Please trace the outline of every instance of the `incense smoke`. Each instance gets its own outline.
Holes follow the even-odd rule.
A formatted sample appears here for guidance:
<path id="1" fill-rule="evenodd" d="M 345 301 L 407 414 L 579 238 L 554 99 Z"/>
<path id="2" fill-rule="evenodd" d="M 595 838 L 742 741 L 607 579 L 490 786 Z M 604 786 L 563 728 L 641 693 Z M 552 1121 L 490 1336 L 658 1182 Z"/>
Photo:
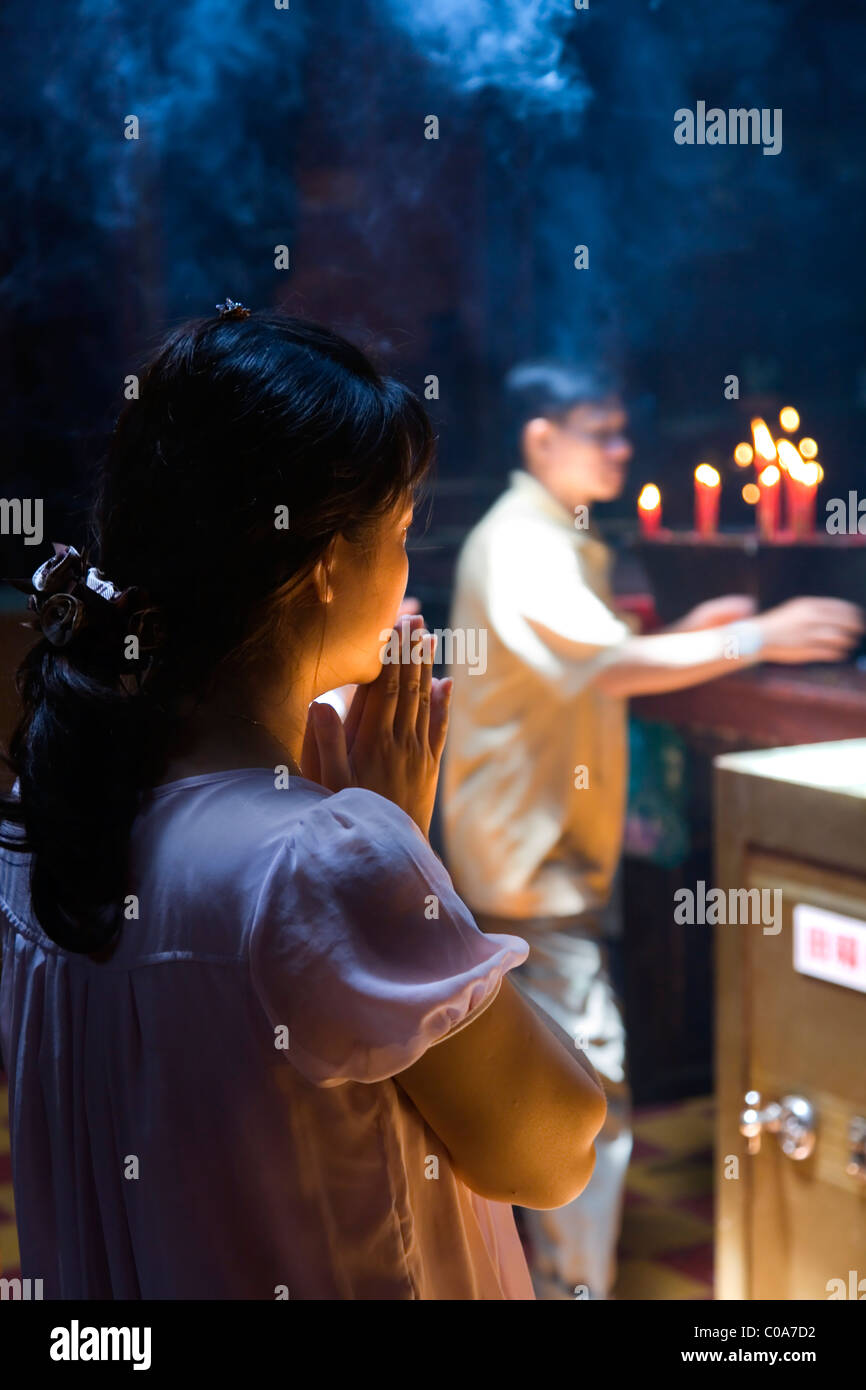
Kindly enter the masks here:
<path id="1" fill-rule="evenodd" d="M 322 8 L 297 0 L 285 11 L 258 0 L 154 0 L 146 6 L 72 0 L 59 10 L 8 0 L 3 27 L 7 60 L 2 167 L 8 209 L 0 287 L 13 354 L 5 361 L 4 441 L 10 474 L 27 479 L 37 464 L 48 488 L 77 477 L 99 425 L 117 409 L 120 373 L 175 319 L 209 311 L 227 294 L 255 305 L 285 303 L 370 337 L 414 373 L 441 372 L 446 467 L 476 467 L 487 446 L 475 422 L 501 371 L 516 357 L 539 352 L 604 351 L 627 360 L 668 412 L 719 410 L 721 376 L 739 370 L 745 390 L 812 391 L 853 403 L 864 358 L 857 325 L 864 159 L 858 132 L 866 75 L 851 59 L 863 37 L 863 20 L 840 1 L 733 0 L 713 11 L 670 0 L 620 0 L 579 10 L 568 0 L 338 0 Z M 784 108 L 785 144 L 774 160 L 749 147 L 682 147 L 674 143 L 674 111 L 701 102 L 720 107 Z M 278 243 L 291 248 L 291 273 L 273 267 Z M 124 140 L 124 118 L 139 117 L 139 140 Z M 589 270 L 575 270 L 573 250 L 589 247 Z M 439 118 L 439 140 L 423 139 L 428 115 Z"/>

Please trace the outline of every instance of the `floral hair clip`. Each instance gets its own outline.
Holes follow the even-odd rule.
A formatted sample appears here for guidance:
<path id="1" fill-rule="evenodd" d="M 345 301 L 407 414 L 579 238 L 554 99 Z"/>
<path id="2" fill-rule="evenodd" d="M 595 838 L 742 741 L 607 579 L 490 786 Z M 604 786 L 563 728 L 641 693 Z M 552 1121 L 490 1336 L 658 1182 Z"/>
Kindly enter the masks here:
<path id="1" fill-rule="evenodd" d="M 216 305 L 220 319 L 244 319 L 250 317 L 251 311 L 242 304 L 227 298 L 223 304 Z"/>

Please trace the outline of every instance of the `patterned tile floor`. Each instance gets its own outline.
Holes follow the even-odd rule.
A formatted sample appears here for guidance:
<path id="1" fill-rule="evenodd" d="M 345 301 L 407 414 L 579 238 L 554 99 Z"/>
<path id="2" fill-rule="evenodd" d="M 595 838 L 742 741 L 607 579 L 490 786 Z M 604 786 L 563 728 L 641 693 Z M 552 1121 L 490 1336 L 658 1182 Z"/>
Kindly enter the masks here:
<path id="1" fill-rule="evenodd" d="M 635 1143 L 627 1183 L 616 1295 L 617 1299 L 658 1300 L 703 1300 L 712 1298 L 712 1237 L 713 1233 L 712 1160 L 713 1102 L 700 1098 L 667 1106 L 639 1109 L 634 1122 Z M 14 1214 L 8 1123 L 8 1100 L 5 1075 L 0 1071 L 0 1273 L 10 1277 L 18 1273 L 19 1256 Z"/>
<path id="2" fill-rule="evenodd" d="M 709 1300 L 713 1298 L 713 1204 L 712 1159 L 714 1104 L 711 1098 L 700 1098 L 664 1106 L 638 1109 L 634 1122 L 635 1140 L 627 1184 L 615 1295 L 618 1299 L 655 1300 Z"/>

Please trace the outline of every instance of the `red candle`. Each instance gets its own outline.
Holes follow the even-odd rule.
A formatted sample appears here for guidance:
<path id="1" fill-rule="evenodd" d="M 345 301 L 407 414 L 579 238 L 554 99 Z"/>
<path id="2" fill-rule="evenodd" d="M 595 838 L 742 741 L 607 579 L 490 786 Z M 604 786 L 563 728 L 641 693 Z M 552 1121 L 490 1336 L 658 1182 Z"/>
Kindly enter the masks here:
<path id="1" fill-rule="evenodd" d="M 704 462 L 695 469 L 695 530 L 702 536 L 716 535 L 718 526 L 718 520 L 721 477 L 717 470 Z"/>
<path id="2" fill-rule="evenodd" d="M 769 464 L 758 476 L 759 496 L 757 511 L 758 528 L 762 538 L 773 539 L 779 531 L 781 507 L 781 471 L 775 464 Z"/>
<path id="3" fill-rule="evenodd" d="M 638 514 L 642 536 L 653 536 L 659 532 L 661 524 L 661 497 L 659 489 L 655 484 L 649 483 L 643 487 L 638 499 Z"/>
<path id="4" fill-rule="evenodd" d="M 796 506 L 798 508 L 798 492 L 796 492 L 796 472 L 803 461 L 789 439 L 777 439 L 776 444 L 778 451 L 778 466 L 783 474 L 785 497 L 785 527 L 789 531 L 795 531 Z"/>
<path id="5" fill-rule="evenodd" d="M 815 528 L 816 497 L 820 471 L 819 466 L 814 463 L 801 463 L 790 468 L 792 483 L 791 502 L 792 500 L 791 528 L 796 535 L 801 537 L 814 534 Z"/>
<path id="6" fill-rule="evenodd" d="M 763 419 L 757 417 L 750 421 L 754 444 L 754 456 L 756 468 L 760 470 L 769 463 L 776 461 L 776 447 L 769 429 Z"/>

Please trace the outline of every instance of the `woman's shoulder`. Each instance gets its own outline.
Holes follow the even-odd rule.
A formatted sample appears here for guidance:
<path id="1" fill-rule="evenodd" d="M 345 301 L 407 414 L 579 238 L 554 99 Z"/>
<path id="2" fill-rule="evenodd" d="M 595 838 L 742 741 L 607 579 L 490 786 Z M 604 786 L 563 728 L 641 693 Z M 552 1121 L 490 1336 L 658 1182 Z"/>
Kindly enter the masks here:
<path id="1" fill-rule="evenodd" d="M 380 845 L 384 834 L 387 838 L 387 843 L 395 847 L 402 846 L 416 853 L 432 853 L 427 839 L 409 815 L 395 803 L 373 791 L 362 787 L 351 787 L 335 793 L 325 791 L 314 806 L 308 808 L 306 816 L 315 815 L 332 825 L 332 834 L 351 833 L 358 839 L 367 838 Z"/>
<path id="2" fill-rule="evenodd" d="M 223 883 L 233 898 L 232 884 L 255 893 L 263 875 L 296 876 L 299 883 L 314 876 L 315 868 L 336 890 L 405 873 L 409 868 L 426 874 L 442 867 L 419 828 L 401 808 L 373 791 L 356 786 L 333 792 L 311 781 L 260 768 L 198 775 L 153 788 L 145 802 L 135 830 L 135 860 L 143 869 L 155 870 L 162 881 Z"/>
<path id="3" fill-rule="evenodd" d="M 266 768 L 200 774 L 153 788 L 143 802 L 131 835 L 128 890 L 135 903 L 138 928 L 126 934 L 118 965 L 177 950 L 240 961 L 247 958 L 252 936 L 277 926 L 289 935 L 302 934 L 316 921 L 336 937 L 347 934 L 373 898 L 418 897 L 424 884 L 446 872 L 417 828 L 399 808 L 371 791 L 355 787 L 336 793 L 298 776 L 287 782 Z"/>
<path id="4" fill-rule="evenodd" d="M 333 793 L 317 787 L 315 794 L 297 800 L 290 822 L 281 828 L 284 867 L 296 884 L 309 883 L 317 874 L 328 886 L 330 894 L 366 907 L 370 893 L 378 897 L 385 892 L 392 899 L 434 882 L 441 885 L 443 875 L 449 881 L 444 866 L 415 822 L 397 804 L 366 788 L 352 787 Z"/>
<path id="5" fill-rule="evenodd" d="M 153 787 L 143 798 L 142 815 L 157 822 L 174 821 L 181 827 L 185 821 L 200 826 L 208 826 L 212 834 L 221 821 L 233 836 L 243 839 L 259 837 L 268 826 L 280 833 L 313 819 L 318 830 L 336 835 L 351 830 L 362 837 L 366 830 L 373 839 L 386 831 L 396 839 L 426 846 L 428 842 L 410 817 L 395 803 L 364 787 L 348 787 L 336 793 L 306 778 L 288 775 L 284 769 L 253 768 L 200 774 Z"/>

